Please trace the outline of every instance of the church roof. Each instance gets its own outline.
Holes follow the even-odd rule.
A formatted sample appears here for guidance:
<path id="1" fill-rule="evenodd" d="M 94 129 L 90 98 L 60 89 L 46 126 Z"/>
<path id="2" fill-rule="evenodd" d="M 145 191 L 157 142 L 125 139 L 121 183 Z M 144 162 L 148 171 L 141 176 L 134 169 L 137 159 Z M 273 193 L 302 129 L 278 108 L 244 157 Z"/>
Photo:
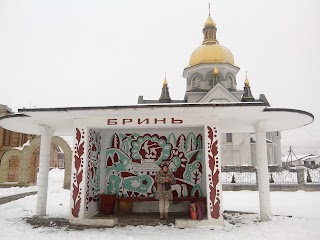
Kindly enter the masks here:
<path id="1" fill-rule="evenodd" d="M 246 78 L 244 82 L 244 94 L 242 96 L 241 101 L 244 102 L 255 102 L 255 100 L 252 94 L 250 87 L 249 81 L 247 77 L 247 76 L 246 74 Z"/>
<path id="2" fill-rule="evenodd" d="M 161 95 L 159 99 L 160 102 L 164 102 L 168 103 L 172 101 L 171 100 L 169 92 L 168 84 L 166 79 L 165 77 L 163 84 Z"/>

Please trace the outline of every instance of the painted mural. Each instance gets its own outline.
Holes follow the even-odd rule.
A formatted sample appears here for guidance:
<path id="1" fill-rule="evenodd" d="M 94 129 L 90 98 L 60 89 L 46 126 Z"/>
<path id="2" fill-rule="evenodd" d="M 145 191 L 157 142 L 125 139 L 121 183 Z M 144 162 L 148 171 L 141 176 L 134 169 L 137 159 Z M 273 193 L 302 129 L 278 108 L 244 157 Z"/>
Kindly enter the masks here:
<path id="1" fill-rule="evenodd" d="M 173 197 L 185 197 L 190 196 L 195 197 L 199 197 L 203 196 L 203 190 L 201 186 L 203 179 L 203 138 L 201 134 L 196 135 L 192 132 L 180 135 L 173 133 L 163 136 L 156 134 L 148 134 L 140 135 L 136 133 L 114 133 L 111 138 L 108 148 L 106 150 L 106 192 L 109 194 L 115 194 L 121 197 L 154 197 L 156 193 L 155 175 L 159 170 L 162 163 L 167 163 L 170 170 L 174 173 L 177 183 L 172 186 Z"/>
<path id="2" fill-rule="evenodd" d="M 210 126 L 207 126 L 207 130 L 208 144 L 207 148 L 208 158 L 208 162 L 210 171 L 208 173 L 210 201 L 210 214 L 212 218 L 218 219 L 220 216 L 220 190 L 218 189 L 219 179 L 219 173 L 220 175 L 219 167 L 218 150 L 218 146 L 217 129 L 215 128 L 212 129 Z"/>
<path id="3" fill-rule="evenodd" d="M 74 150 L 74 164 L 73 168 L 72 185 L 72 201 L 73 205 L 71 210 L 72 214 L 72 216 L 78 218 L 82 200 L 81 197 L 81 192 L 82 190 L 81 185 L 83 178 L 83 168 L 84 158 L 83 160 L 84 153 L 84 149 L 85 139 L 84 141 L 85 134 L 84 129 L 79 130 L 81 129 L 76 128 L 76 135 L 75 139 L 76 139 Z"/>
<path id="4" fill-rule="evenodd" d="M 87 163 L 87 170 L 86 193 L 86 210 L 88 211 L 90 202 L 96 202 L 99 200 L 100 194 L 100 165 L 101 161 L 100 157 L 101 149 L 101 137 L 100 133 L 95 131 L 95 130 L 90 129 L 89 134 L 88 152 Z"/>

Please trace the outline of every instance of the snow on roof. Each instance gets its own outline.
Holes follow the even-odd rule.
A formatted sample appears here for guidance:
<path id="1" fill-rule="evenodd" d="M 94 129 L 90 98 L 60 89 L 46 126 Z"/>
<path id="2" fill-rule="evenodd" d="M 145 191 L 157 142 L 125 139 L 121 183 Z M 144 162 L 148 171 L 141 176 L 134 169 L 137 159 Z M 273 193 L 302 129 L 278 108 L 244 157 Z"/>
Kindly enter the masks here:
<path id="1" fill-rule="evenodd" d="M 305 160 L 303 161 L 308 160 L 312 160 L 318 158 L 320 158 L 320 155 L 311 155 L 313 154 L 310 155 L 305 157 L 300 160 Z"/>
<path id="2" fill-rule="evenodd" d="M 12 149 L 17 149 L 21 151 L 25 148 L 24 147 L 30 146 L 30 140 L 29 140 L 21 146 L 17 147 L 13 147 Z"/>
<path id="3" fill-rule="evenodd" d="M 10 108 L 6 105 L 0 104 L 0 108 L 6 109 L 9 113 L 12 113 L 12 109 Z"/>

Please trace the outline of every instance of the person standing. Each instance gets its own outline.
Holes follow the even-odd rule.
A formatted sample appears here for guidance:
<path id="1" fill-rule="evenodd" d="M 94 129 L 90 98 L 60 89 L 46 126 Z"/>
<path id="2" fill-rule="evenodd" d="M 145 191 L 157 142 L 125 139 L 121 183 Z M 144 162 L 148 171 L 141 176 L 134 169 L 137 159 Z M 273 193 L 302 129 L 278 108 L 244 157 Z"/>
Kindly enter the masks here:
<path id="1" fill-rule="evenodd" d="M 156 197 L 159 201 L 159 205 L 160 219 L 163 220 L 164 218 L 169 219 L 168 213 L 169 209 L 170 201 L 173 200 L 173 196 L 171 188 L 171 185 L 176 183 L 175 177 L 174 177 L 173 173 L 169 170 L 168 166 L 165 162 L 161 167 L 155 178 L 155 180 L 157 184 L 157 195 Z"/>

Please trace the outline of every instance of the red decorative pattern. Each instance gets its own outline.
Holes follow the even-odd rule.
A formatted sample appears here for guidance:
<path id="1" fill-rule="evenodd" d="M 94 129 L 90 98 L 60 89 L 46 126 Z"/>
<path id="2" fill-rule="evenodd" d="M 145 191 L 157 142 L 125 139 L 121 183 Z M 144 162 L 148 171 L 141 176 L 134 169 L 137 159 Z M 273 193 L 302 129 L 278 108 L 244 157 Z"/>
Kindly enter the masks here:
<path id="1" fill-rule="evenodd" d="M 100 195 L 97 193 L 100 191 L 100 187 L 98 182 L 97 182 L 98 186 L 91 186 L 92 182 L 91 181 L 95 180 L 97 181 L 100 176 L 97 167 L 94 163 L 94 161 L 99 161 L 100 157 L 101 141 L 100 143 L 101 138 L 99 134 L 91 129 L 89 131 L 89 137 L 87 160 L 87 170 L 86 191 L 86 199 L 85 208 L 88 212 L 89 207 L 89 203 L 93 201 L 96 202 L 100 199 Z"/>
<path id="2" fill-rule="evenodd" d="M 72 189 L 72 194 L 73 204 L 72 213 L 73 217 L 79 217 L 79 213 L 81 204 L 81 193 L 82 189 L 80 187 L 83 177 L 83 165 L 84 145 L 85 141 L 84 140 L 84 131 L 82 128 L 81 131 L 77 128 L 76 129 L 76 140 L 74 154 L 74 168 Z"/>
<path id="3" fill-rule="evenodd" d="M 87 155 L 87 173 L 86 190 L 86 210 L 88 210 L 88 206 L 90 201 L 89 198 L 89 191 L 90 185 L 89 187 L 90 181 L 89 183 L 90 179 L 89 173 L 90 174 L 89 170 L 90 168 L 90 164 L 92 148 L 93 139 L 92 134 L 92 129 L 90 129 L 89 132 L 89 140 L 87 152 L 88 152 Z"/>
<path id="4" fill-rule="evenodd" d="M 216 128 L 212 129 L 209 125 L 207 128 L 208 132 L 208 136 L 209 140 L 208 145 L 208 149 L 209 167 L 210 171 L 208 175 L 209 182 L 210 196 L 210 213 L 212 218 L 218 219 L 220 215 L 220 190 L 216 189 L 219 182 L 219 175 L 220 173 L 219 169 L 218 148 L 217 144 L 218 146 L 217 132 Z"/>

